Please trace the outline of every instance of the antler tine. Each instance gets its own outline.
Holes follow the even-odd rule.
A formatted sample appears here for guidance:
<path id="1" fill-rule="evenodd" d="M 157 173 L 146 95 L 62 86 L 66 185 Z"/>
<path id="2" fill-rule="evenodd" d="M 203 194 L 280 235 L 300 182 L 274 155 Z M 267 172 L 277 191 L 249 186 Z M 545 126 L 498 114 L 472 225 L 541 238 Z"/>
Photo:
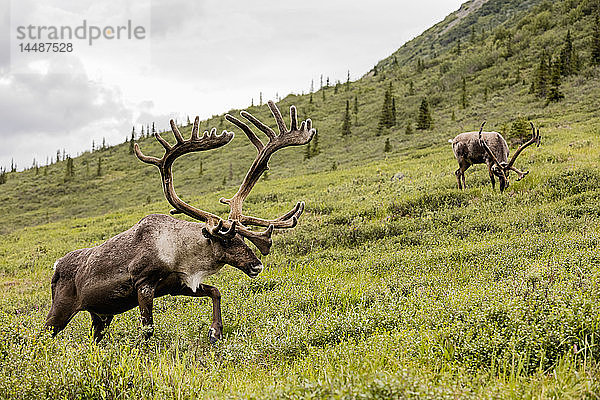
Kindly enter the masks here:
<path id="1" fill-rule="evenodd" d="M 221 198 L 220 202 L 229 205 L 230 209 L 229 220 L 239 220 L 241 226 L 237 227 L 239 232 L 250 239 L 246 232 L 241 228 L 246 225 L 269 227 L 263 234 L 275 228 L 291 228 L 295 226 L 304 209 L 304 203 L 300 202 L 291 210 L 277 218 L 270 220 L 243 215 L 242 208 L 244 201 L 264 171 L 269 169 L 268 162 L 272 154 L 279 149 L 290 146 L 302 145 L 308 143 L 316 132 L 312 127 L 312 121 L 308 119 L 302 122 L 298 130 L 297 111 L 295 106 L 290 106 L 291 129 L 287 129 L 281 113 L 273 101 L 268 101 L 268 105 L 277 123 L 280 132 L 278 136 L 273 130 L 246 111 L 241 111 L 241 115 L 269 137 L 267 145 L 263 144 L 247 125 L 231 115 L 226 115 L 226 119 L 243 130 L 246 135 L 258 150 L 258 154 L 247 173 L 239 189 L 231 199 Z"/>
<path id="2" fill-rule="evenodd" d="M 252 142 L 259 152 L 263 149 L 264 146 L 262 142 L 246 124 L 234 117 L 226 113 L 225 117 L 228 121 L 239 127 L 246 135 L 249 139 Z"/>
<path id="3" fill-rule="evenodd" d="M 240 111 L 240 115 L 248 120 L 260 130 L 266 134 L 269 137 L 270 141 L 276 138 L 276 133 L 268 126 L 264 124 L 253 116 L 253 115 L 245 111 Z"/>
<path id="4" fill-rule="evenodd" d="M 483 127 L 485 126 L 486 122 L 487 121 L 484 121 L 481 126 L 479 132 L 479 141 L 480 145 L 484 148 L 487 153 L 498 166 L 501 167 L 501 166 L 498 160 L 491 150 L 488 146 L 485 140 L 482 136 Z"/>
<path id="5" fill-rule="evenodd" d="M 262 255 L 268 255 L 272 244 L 271 236 L 274 229 L 274 225 L 270 225 L 267 229 L 261 232 L 256 232 L 249 229 L 240 224 L 237 227 L 237 233 L 248 239 L 250 241 L 258 248 Z"/>
<path id="6" fill-rule="evenodd" d="M 530 140 L 523 144 L 516 150 L 508 164 L 506 168 L 508 168 L 512 167 L 517 158 L 524 149 L 536 142 L 538 147 L 540 142 L 539 128 L 537 131 L 537 135 L 536 133 L 536 129 L 533 123 L 531 121 L 530 123 L 532 127 L 532 136 Z"/>
<path id="7" fill-rule="evenodd" d="M 191 139 L 192 141 L 196 141 L 200 139 L 199 136 L 199 116 L 196 116 L 193 126 L 191 135 Z"/>
<path id="8" fill-rule="evenodd" d="M 287 132 L 287 128 L 283 119 L 282 115 L 280 111 L 273 101 L 269 100 L 267 104 L 271 111 L 271 112 L 275 119 L 277 123 L 280 133 L 280 134 L 284 134 Z M 296 109 L 293 105 L 290 109 L 290 112 L 292 108 Z M 292 125 L 293 123 L 293 118 L 292 120 Z"/>
<path id="9" fill-rule="evenodd" d="M 290 130 L 293 131 L 298 130 L 297 127 L 298 122 L 297 119 L 297 112 L 296 107 L 292 105 L 290 108 L 290 115 L 291 125 Z"/>
<path id="10" fill-rule="evenodd" d="M 223 221 L 219 219 L 218 224 L 212 227 L 208 227 L 208 231 L 209 231 L 211 235 L 218 235 L 223 226 Z"/>
<path id="11" fill-rule="evenodd" d="M 183 137 L 175 123 L 173 119 L 171 119 L 170 122 L 171 128 L 178 143 L 183 143 L 184 141 Z"/>
<path id="12" fill-rule="evenodd" d="M 155 132 L 154 135 L 157 140 L 163 147 L 167 152 L 171 150 L 172 148 L 172 146 L 157 132 Z"/>
<path id="13" fill-rule="evenodd" d="M 241 219 L 243 223 L 249 225 L 266 227 L 270 226 L 274 226 L 274 228 L 284 229 L 285 228 L 292 228 L 296 226 L 299 218 L 302 214 L 304 210 L 305 205 L 303 201 L 297 203 L 295 207 L 294 207 L 289 211 L 276 219 L 268 220 L 255 217 L 242 215 Z"/>
<path id="14" fill-rule="evenodd" d="M 134 145 L 134 150 L 137 157 L 143 162 L 154 165 L 159 166 L 162 160 L 155 157 L 149 156 L 145 156 L 141 151 L 138 144 L 136 142 Z"/>
<path id="15" fill-rule="evenodd" d="M 143 162 L 155 165 L 159 168 L 162 180 L 164 193 L 167 200 L 174 208 L 170 214 L 175 214 L 182 213 L 199 220 L 205 221 L 212 225 L 219 223 L 223 224 L 221 218 L 211 213 L 196 208 L 182 201 L 175 192 L 171 167 L 175 160 L 182 155 L 193 152 L 209 150 L 223 146 L 230 142 L 234 136 L 233 132 L 224 131 L 221 135 L 217 135 L 214 127 L 212 133 L 199 138 L 198 133 L 199 118 L 196 117 L 192 130 L 192 134 L 190 140 L 184 140 L 173 120 L 170 121 L 173 132 L 177 140 L 177 144 L 172 146 L 157 133 L 155 135 L 156 139 L 161 143 L 165 150 L 163 157 L 159 159 L 155 157 L 145 156 L 141 151 L 137 142 L 134 146 L 136 156 Z"/>

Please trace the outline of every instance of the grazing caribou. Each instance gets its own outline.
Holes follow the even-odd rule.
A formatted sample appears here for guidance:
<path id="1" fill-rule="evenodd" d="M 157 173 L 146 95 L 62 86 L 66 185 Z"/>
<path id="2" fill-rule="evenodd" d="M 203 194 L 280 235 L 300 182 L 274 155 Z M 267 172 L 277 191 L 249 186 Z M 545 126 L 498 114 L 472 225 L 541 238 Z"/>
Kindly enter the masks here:
<path id="1" fill-rule="evenodd" d="M 213 149 L 226 145 L 233 139 L 234 133 L 225 131 L 218 136 L 215 128 L 199 137 L 199 117 L 195 118 L 190 139 L 185 141 L 172 119 L 170 123 L 177 142 L 173 147 L 156 132 L 155 136 L 166 151 L 161 159 L 142 154 L 137 143 L 134 148 L 137 157 L 143 162 L 157 166 L 161 175 L 165 197 L 174 208 L 170 214 L 182 213 L 203 222 L 189 222 L 166 215 L 148 215 L 128 230 L 115 236 L 99 246 L 76 250 L 64 256 L 55 263 L 55 271 L 51 281 L 52 305 L 45 324 L 55 335 L 64 328 L 77 312 L 84 310 L 91 314 L 93 334 L 96 341 L 100 341 L 115 315 L 139 306 L 143 334 L 147 338 L 153 334 L 153 299 L 165 295 L 182 295 L 196 297 L 211 297 L 213 306 L 212 323 L 208 334 L 212 344 L 223 337 L 219 289 L 202 283 L 206 277 L 218 272 L 226 263 L 254 278 L 262 271 L 263 265 L 243 239 L 249 239 L 264 256 L 269 253 L 272 243 L 271 235 L 275 228 L 293 228 L 304 209 L 304 203 L 300 202 L 290 211 L 278 218 L 270 220 L 244 215 L 242 211 L 243 202 L 263 173 L 267 170 L 270 156 L 283 147 L 303 145 L 310 142 L 315 133 L 310 118 L 298 125 L 295 106 L 290 107 L 291 125 L 288 131 L 279 109 L 272 101 L 268 105 L 279 127 L 279 134 L 247 112 L 241 111 L 242 116 L 267 135 L 268 141 L 265 145 L 245 123 L 230 115 L 224 117 L 243 131 L 256 148 L 258 153 L 236 194 L 230 199 L 221 198 L 220 202 L 230 206 L 229 218 L 224 220 L 212 213 L 198 209 L 182 201 L 175 192 L 171 167 L 176 158 L 188 153 Z M 251 230 L 249 226 L 267 227 L 262 232 Z"/>
<path id="2" fill-rule="evenodd" d="M 465 172 L 471 165 L 484 163 L 487 165 L 492 187 L 495 188 L 495 176 L 498 177 L 500 185 L 500 192 L 504 191 L 509 185 L 509 172 L 513 171 L 517 173 L 518 177 L 517 182 L 529 173 L 529 171 L 523 172 L 515 168 L 513 165 L 520 153 L 527 147 L 535 143 L 539 148 L 540 142 L 540 136 L 539 129 L 536 130 L 533 123 L 530 122 L 533 131 L 531 139 L 527 142 L 521 145 L 515 152 L 510 161 L 508 161 L 509 153 L 508 145 L 499 132 L 483 132 L 483 128 L 486 122 L 483 122 L 479 132 L 468 132 L 457 135 L 453 140 L 449 140 L 452 145 L 453 151 L 460 167 L 455 172 L 457 179 L 459 189 L 466 189 Z"/>

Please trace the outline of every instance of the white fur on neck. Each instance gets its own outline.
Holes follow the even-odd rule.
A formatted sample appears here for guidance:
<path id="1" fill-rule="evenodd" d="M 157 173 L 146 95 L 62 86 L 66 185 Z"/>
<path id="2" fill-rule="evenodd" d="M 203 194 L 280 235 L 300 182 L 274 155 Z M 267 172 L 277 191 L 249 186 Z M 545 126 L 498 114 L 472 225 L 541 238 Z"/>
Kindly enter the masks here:
<path id="1" fill-rule="evenodd" d="M 202 271 L 198 271 L 191 274 L 186 275 L 185 282 L 186 285 L 195 292 L 200 286 L 203 280 L 207 277 L 214 274 L 214 272 L 213 271 L 209 271 L 201 270 Z"/>

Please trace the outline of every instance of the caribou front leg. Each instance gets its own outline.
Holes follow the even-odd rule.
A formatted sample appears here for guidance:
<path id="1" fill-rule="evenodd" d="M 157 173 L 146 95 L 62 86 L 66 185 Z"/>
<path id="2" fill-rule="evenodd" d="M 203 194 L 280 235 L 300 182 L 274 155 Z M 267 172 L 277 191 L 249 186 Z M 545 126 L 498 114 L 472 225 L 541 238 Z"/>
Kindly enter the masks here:
<path id="1" fill-rule="evenodd" d="M 212 321 L 211 326 L 209 329 L 208 335 L 210 343 L 213 344 L 222 339 L 222 332 L 223 326 L 221 312 L 221 294 L 217 288 L 206 284 L 201 284 L 195 291 L 187 286 L 183 286 L 174 291 L 169 292 L 172 295 L 181 295 L 193 297 L 211 297 L 213 309 L 212 312 Z"/>
<path id="2" fill-rule="evenodd" d="M 142 333 L 145 338 L 148 339 L 153 335 L 154 331 L 152 309 L 153 311 L 154 287 L 146 284 L 138 287 L 138 303 L 141 315 Z"/>

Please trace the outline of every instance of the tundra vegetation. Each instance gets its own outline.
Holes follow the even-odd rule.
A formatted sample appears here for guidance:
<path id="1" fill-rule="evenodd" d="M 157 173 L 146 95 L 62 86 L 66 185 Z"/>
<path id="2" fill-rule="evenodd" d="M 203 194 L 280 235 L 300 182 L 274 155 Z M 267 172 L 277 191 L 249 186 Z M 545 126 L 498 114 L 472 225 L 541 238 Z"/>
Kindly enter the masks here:
<path id="1" fill-rule="evenodd" d="M 65 161 L 45 167 L 48 173 L 8 172 L 0 196 L 0 398 L 166 398 L 597 398 L 600 388 L 600 254 L 600 169 L 599 69 L 593 51 L 599 8 L 596 0 L 542 1 L 489 0 L 474 11 L 454 14 L 410 42 L 343 91 L 324 86 L 321 94 L 285 97 L 278 104 L 282 110 L 295 103 L 301 119 L 311 116 L 319 130 L 319 152 L 284 150 L 272 158 L 270 178 L 259 180 L 244 205 L 247 212 L 275 217 L 291 209 L 299 197 L 307 201 L 301 224 L 284 235 L 274 234 L 272 253 L 261 259 L 265 269 L 255 281 L 231 267 L 206 281 L 223 293 L 224 339 L 214 346 L 204 337 L 210 325 L 210 300 L 166 296 L 155 301 L 155 335 L 146 341 L 139 332 L 139 313 L 136 309 L 117 316 L 100 345 L 93 342 L 87 315 L 79 314 L 54 340 L 41 329 L 50 306 L 49 283 L 54 261 L 73 249 L 96 245 L 131 226 L 147 214 L 169 212 L 153 170 L 140 167 L 125 143 L 73 158 L 74 175 L 65 182 Z M 463 191 L 456 189 L 456 161 L 447 140 L 462 132 L 475 130 L 487 119 L 487 129 L 500 132 L 513 150 L 529 136 L 511 128 L 517 120 L 533 121 L 543 134 L 542 146 L 519 155 L 519 167 L 531 171 L 525 179 L 513 183 L 501 194 L 491 188 L 487 168 L 478 165 L 467 171 L 469 186 Z M 233 196 L 244 176 L 237 175 L 256 155 L 254 147 L 239 134 L 226 148 L 177 160 L 175 185 L 181 197 L 203 209 L 214 209 L 214 198 Z M 575 73 L 561 76 L 560 101 L 550 101 L 531 90 L 544 51 L 559 59 L 568 33 L 580 63 Z M 378 130 L 382 104 L 391 79 L 396 103 L 396 125 Z M 432 129 L 412 130 L 423 98 L 428 100 Z M 340 130 L 348 100 L 354 100 L 351 134 L 342 137 Z M 160 145 L 144 138 L 140 143 L 146 154 L 159 154 Z M 248 109 L 263 122 L 270 118 L 267 105 Z M 201 127 L 218 126 L 222 115 L 201 122 Z M 229 208 L 223 205 L 217 215 L 225 218 Z M 83 161 L 90 164 L 90 176 L 84 175 Z M 94 174 L 101 159 L 101 173 Z M 189 136 L 191 127 L 180 128 Z"/>

